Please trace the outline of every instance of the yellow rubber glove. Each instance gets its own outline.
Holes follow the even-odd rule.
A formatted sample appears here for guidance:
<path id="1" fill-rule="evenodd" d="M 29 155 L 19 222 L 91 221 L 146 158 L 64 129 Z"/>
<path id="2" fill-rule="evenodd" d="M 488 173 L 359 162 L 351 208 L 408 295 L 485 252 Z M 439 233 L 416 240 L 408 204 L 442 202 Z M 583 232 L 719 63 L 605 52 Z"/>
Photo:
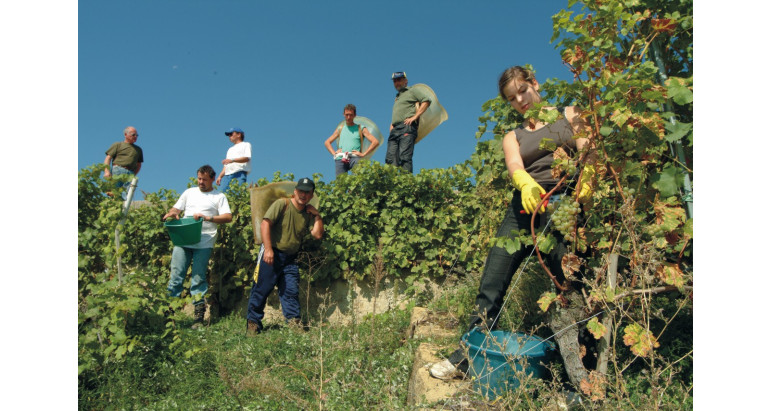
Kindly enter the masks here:
<path id="1" fill-rule="evenodd" d="M 515 186 L 521 192 L 522 204 L 524 211 L 528 214 L 533 213 L 536 207 L 541 200 L 541 195 L 545 194 L 545 190 L 524 170 L 516 170 L 512 175 L 512 179 Z M 545 207 L 543 205 L 538 212 L 545 212 Z"/>
<path id="2" fill-rule="evenodd" d="M 592 186 L 592 180 L 596 172 L 596 171 L 593 165 L 586 165 L 583 170 L 581 181 L 581 185 L 578 197 L 578 202 L 585 203 L 589 201 L 593 193 Z"/>

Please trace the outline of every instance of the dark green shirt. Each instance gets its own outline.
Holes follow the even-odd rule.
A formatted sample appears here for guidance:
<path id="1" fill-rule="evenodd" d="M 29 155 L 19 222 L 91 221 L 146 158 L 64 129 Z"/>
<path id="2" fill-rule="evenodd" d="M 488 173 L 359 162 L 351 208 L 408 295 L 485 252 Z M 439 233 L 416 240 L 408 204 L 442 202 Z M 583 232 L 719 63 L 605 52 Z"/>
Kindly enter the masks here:
<path id="1" fill-rule="evenodd" d="M 419 89 L 421 88 L 415 89 L 409 86 L 400 90 L 397 94 L 394 104 L 391 124 L 393 125 L 404 122 L 404 120 L 416 114 L 416 103 L 421 103 L 425 101 L 430 101 L 429 95 Z"/>
<path id="2" fill-rule="evenodd" d="M 299 249 L 303 239 L 310 231 L 310 227 L 314 220 L 314 216 L 307 212 L 297 210 L 290 200 L 287 203 L 285 199 L 278 199 L 269 207 L 263 218 L 271 221 L 271 246 L 288 254 L 296 254 Z"/>
<path id="3" fill-rule="evenodd" d="M 134 144 L 129 144 L 124 141 L 114 143 L 106 152 L 112 159 L 112 164 L 123 167 L 135 173 L 138 163 L 143 163 L 143 153 L 141 148 Z"/>

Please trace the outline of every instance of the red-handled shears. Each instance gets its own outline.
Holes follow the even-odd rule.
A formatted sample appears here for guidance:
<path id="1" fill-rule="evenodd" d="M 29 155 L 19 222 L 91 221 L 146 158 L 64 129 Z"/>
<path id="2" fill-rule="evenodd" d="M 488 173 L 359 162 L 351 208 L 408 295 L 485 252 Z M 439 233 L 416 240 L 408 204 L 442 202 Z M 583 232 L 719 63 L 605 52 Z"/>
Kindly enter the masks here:
<path id="1" fill-rule="evenodd" d="M 549 199 L 547 199 L 545 203 L 541 206 L 543 207 L 547 207 L 549 202 Z M 519 214 L 526 214 L 525 210 L 520 210 Z M 540 194 L 540 197 L 543 198 L 547 195 L 544 194 Z"/>

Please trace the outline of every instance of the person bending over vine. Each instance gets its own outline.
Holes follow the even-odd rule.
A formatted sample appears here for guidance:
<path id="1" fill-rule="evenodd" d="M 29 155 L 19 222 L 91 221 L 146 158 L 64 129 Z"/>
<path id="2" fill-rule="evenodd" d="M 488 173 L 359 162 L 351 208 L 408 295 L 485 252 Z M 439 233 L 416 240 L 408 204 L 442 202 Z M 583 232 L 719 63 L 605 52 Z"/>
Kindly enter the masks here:
<path id="1" fill-rule="evenodd" d="M 586 127 L 579 108 L 572 106 L 561 108 L 545 106 L 544 110 L 559 110 L 561 118 L 550 124 L 541 121 L 528 110 L 540 103 L 539 84 L 531 70 L 518 66 L 514 66 L 504 71 L 499 80 L 499 90 L 501 97 L 526 118 L 521 126 L 505 135 L 502 143 L 508 174 L 512 180 L 515 190 L 496 237 L 515 235 L 521 229 L 530 229 L 532 213 L 544 213 L 546 202 L 541 199 L 558 184 L 559 178 L 553 176 L 552 164 L 554 159 L 554 151 L 543 146 L 541 141 L 548 140 L 569 154 L 583 151 L 589 141 L 586 137 L 574 138 L 576 134 L 584 132 Z M 522 245 L 511 254 L 501 247 L 493 247 L 489 253 L 484 268 L 469 325 L 469 331 L 477 327 L 492 330 L 496 328 L 503 301 L 514 274 L 522 262 L 532 250 L 532 246 Z M 468 362 L 464 348 L 459 348 L 443 361 L 433 364 L 429 371 L 433 377 L 444 380 L 465 376 L 468 369 Z M 564 238 L 557 232 L 558 243 L 546 257 L 550 270 L 561 282 L 564 278 L 560 262 L 567 249 Z M 565 190 L 565 184 L 547 199 L 552 203 L 571 196 L 573 190 Z M 578 199 L 582 201 L 591 197 L 591 185 L 582 183 Z M 535 228 L 542 227 L 546 221 L 543 216 L 535 219 Z M 588 180 L 592 167 L 587 165 L 583 180 Z"/>

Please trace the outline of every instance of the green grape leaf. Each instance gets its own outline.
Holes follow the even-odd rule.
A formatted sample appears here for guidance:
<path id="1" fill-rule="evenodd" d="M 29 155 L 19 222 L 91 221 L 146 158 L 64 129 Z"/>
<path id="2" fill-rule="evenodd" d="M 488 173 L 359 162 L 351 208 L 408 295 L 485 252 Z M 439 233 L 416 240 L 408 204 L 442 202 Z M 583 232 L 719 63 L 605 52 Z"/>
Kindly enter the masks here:
<path id="1" fill-rule="evenodd" d="M 659 101 L 662 97 L 662 93 L 660 91 L 648 90 L 647 90 L 642 93 L 642 96 L 644 99 L 651 100 Z"/>
<path id="2" fill-rule="evenodd" d="M 624 334 L 623 341 L 625 345 L 629 346 L 633 354 L 642 357 L 646 357 L 650 355 L 654 349 L 660 346 L 656 339 L 649 330 L 645 329 L 637 323 L 635 323 L 628 326 L 624 329 Z"/>
<path id="3" fill-rule="evenodd" d="M 609 286 L 605 289 L 604 297 L 607 302 L 612 302 L 615 300 L 616 294 L 613 288 Z"/>
<path id="4" fill-rule="evenodd" d="M 679 191 L 678 188 L 679 187 L 678 182 L 680 175 L 679 171 L 676 166 L 669 164 L 660 172 L 650 177 L 654 187 L 660 191 L 663 198 L 666 198 L 677 195 Z"/>
<path id="5" fill-rule="evenodd" d="M 117 359 L 121 359 L 126 352 L 127 348 L 128 347 L 124 344 L 119 346 L 118 347 L 115 351 L 115 355 Z"/>
<path id="6" fill-rule="evenodd" d="M 541 299 L 540 297 L 537 303 L 543 312 L 547 312 L 548 309 L 552 302 L 553 302 L 557 299 L 557 295 L 553 292 L 547 292 L 543 294 L 542 293 Z"/>
<path id="7" fill-rule="evenodd" d="M 661 231 L 665 233 L 668 233 L 673 231 L 686 221 L 685 210 L 681 207 L 674 207 L 665 202 L 656 202 L 653 207 L 656 217 L 656 223 Z"/>
<path id="8" fill-rule="evenodd" d="M 587 328 L 591 333 L 597 340 L 601 339 L 605 334 L 607 332 L 607 328 L 603 324 L 598 321 L 597 317 L 593 317 L 587 324 Z"/>
<path id="9" fill-rule="evenodd" d="M 599 249 L 610 249 L 613 243 L 610 241 L 606 239 L 602 239 L 598 242 L 597 247 Z"/>
<path id="10" fill-rule="evenodd" d="M 669 263 L 665 263 L 660 265 L 656 273 L 658 278 L 668 285 L 673 285 L 679 288 L 679 289 L 683 289 L 685 282 L 685 276 L 684 274 L 677 264 Z"/>
<path id="11" fill-rule="evenodd" d="M 668 133 L 664 138 L 669 142 L 674 142 L 680 140 L 690 132 L 692 131 L 693 125 L 692 123 L 683 123 L 676 121 L 674 124 L 668 122 L 665 127 Z"/>
<path id="12" fill-rule="evenodd" d="M 540 141 L 539 146 L 539 150 L 553 151 L 557 149 L 557 147 L 556 143 L 553 139 L 545 138 Z"/>
<path id="13" fill-rule="evenodd" d="M 693 235 L 693 219 L 691 218 L 686 221 L 683 228 L 683 233 L 692 239 Z"/>
<path id="14" fill-rule="evenodd" d="M 557 119 L 559 115 L 559 111 L 557 110 L 550 110 L 546 111 L 540 111 L 537 117 L 543 121 L 548 124 L 554 123 Z"/>
<path id="15" fill-rule="evenodd" d="M 557 243 L 556 239 L 551 235 L 540 235 L 538 238 L 538 246 L 541 253 L 550 253 L 554 247 Z"/>
<path id="16" fill-rule="evenodd" d="M 510 254 L 512 254 L 519 250 L 521 246 L 521 241 L 516 237 L 512 239 L 508 237 L 505 241 L 505 247 L 506 251 Z"/>
<path id="17" fill-rule="evenodd" d="M 655 247 L 660 249 L 664 249 L 669 247 L 669 243 L 665 237 L 657 237 L 653 239 L 653 243 Z M 658 232 L 653 235 L 660 234 Z"/>
<path id="18" fill-rule="evenodd" d="M 693 92 L 687 87 L 682 84 L 684 80 L 677 78 L 670 78 L 669 82 L 668 91 L 668 95 L 676 104 L 680 105 L 684 105 L 693 102 Z"/>
<path id="19" fill-rule="evenodd" d="M 618 111 L 611 116 L 611 120 L 618 126 L 620 127 L 627 122 L 631 115 L 632 114 L 627 111 Z"/>

